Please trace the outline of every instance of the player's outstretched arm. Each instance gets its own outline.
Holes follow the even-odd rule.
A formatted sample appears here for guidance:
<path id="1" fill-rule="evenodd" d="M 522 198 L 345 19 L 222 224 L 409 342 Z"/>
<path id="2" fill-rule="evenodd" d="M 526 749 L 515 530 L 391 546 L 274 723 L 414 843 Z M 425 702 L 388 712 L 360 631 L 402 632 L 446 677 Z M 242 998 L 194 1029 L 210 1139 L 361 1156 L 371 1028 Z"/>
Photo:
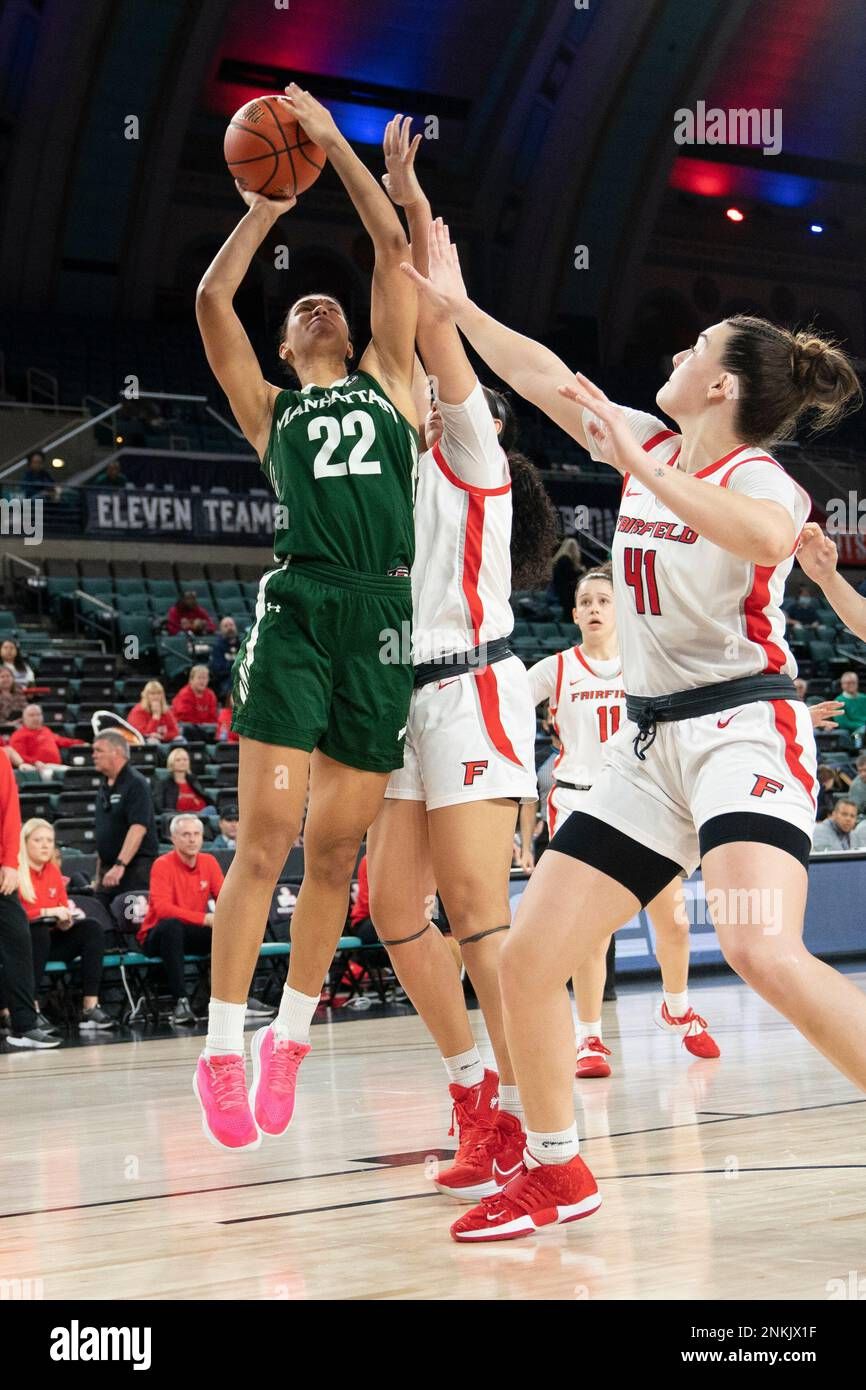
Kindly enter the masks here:
<path id="1" fill-rule="evenodd" d="M 815 523 L 807 523 L 803 530 L 796 554 L 797 559 L 805 574 L 820 587 L 828 602 L 848 629 L 861 640 L 866 640 L 866 598 L 859 594 L 837 571 L 838 552 L 835 543 L 822 532 L 821 528 Z"/>
<path id="2" fill-rule="evenodd" d="M 261 459 L 268 442 L 273 404 L 279 389 L 267 383 L 248 337 L 233 307 L 233 298 L 248 270 L 254 254 L 277 219 L 294 206 L 295 200 L 279 201 L 240 190 L 249 210 L 222 247 L 200 282 L 196 297 L 196 316 L 209 364 L 227 397 L 241 430 Z"/>
<path id="3" fill-rule="evenodd" d="M 562 360 L 541 344 L 508 328 L 486 313 L 470 300 L 463 280 L 456 248 L 451 242 L 447 226 L 438 218 L 431 224 L 428 242 L 428 274 L 423 276 L 414 265 L 404 264 L 403 269 L 433 310 L 451 318 L 483 360 L 520 395 L 545 413 L 584 447 L 588 447 L 581 419 L 563 407 L 563 399 L 557 390 L 560 385 L 573 384 L 573 374 Z"/>
<path id="4" fill-rule="evenodd" d="M 776 566 L 792 555 L 798 537 L 794 518 L 780 501 L 749 496 L 730 488 L 722 488 L 703 479 L 659 463 L 642 448 L 634 436 L 623 408 L 609 401 L 601 389 L 578 372 L 571 385 L 558 387 L 561 395 L 574 404 L 575 414 L 592 413 L 587 429 L 592 438 L 595 456 L 643 484 L 662 504 L 705 539 L 741 559 L 764 566 Z"/>
<path id="5" fill-rule="evenodd" d="M 408 242 L 398 214 L 384 190 L 351 148 L 326 108 L 294 83 L 286 88 L 285 101 L 308 136 L 322 147 L 349 195 L 374 246 L 375 256 L 371 301 L 372 340 L 359 365 L 384 381 L 400 411 L 415 424 L 411 387 L 414 363 L 418 296 L 400 273 L 400 263 L 406 259 Z"/>
<path id="6" fill-rule="evenodd" d="M 421 187 L 415 168 L 415 156 L 421 140 L 420 134 L 411 138 L 411 117 L 394 116 L 386 128 L 383 144 L 387 172 L 381 179 L 392 201 L 405 212 L 409 228 L 412 264 L 421 276 L 428 276 L 428 242 L 432 219 L 430 204 Z M 417 344 L 426 372 L 438 379 L 438 398 L 447 404 L 462 404 L 473 390 L 477 379 L 451 315 L 435 307 L 426 295 L 421 295 L 418 304 Z"/>

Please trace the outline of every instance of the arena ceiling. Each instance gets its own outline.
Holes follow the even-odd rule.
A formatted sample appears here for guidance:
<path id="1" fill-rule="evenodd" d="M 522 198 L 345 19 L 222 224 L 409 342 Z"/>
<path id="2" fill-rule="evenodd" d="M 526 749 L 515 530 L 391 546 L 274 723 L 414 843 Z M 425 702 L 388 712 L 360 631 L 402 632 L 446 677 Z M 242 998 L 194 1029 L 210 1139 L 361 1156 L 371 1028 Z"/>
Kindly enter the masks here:
<path id="1" fill-rule="evenodd" d="M 150 316 L 167 277 L 166 232 L 187 216 L 190 195 L 209 211 L 214 231 L 228 231 L 237 212 L 221 158 L 224 119 L 249 96 L 295 78 L 326 99 L 372 166 L 384 122 L 395 109 L 439 119 L 438 138 L 423 147 L 424 168 L 432 196 L 465 241 L 475 291 L 503 317 L 536 333 L 593 320 L 613 361 L 621 353 L 651 248 L 699 240 L 704 258 L 770 253 L 820 264 L 825 277 L 863 281 L 866 165 L 866 9 L 861 0 L 594 0 L 440 0 L 205 0 L 9 0 L 0 16 L 0 295 L 7 309 Z M 701 101 L 723 108 L 756 105 L 783 110 L 782 152 L 771 158 L 755 148 L 679 148 L 673 140 L 675 110 Z M 724 224 L 724 207 L 733 199 L 751 214 L 739 229 Z M 576 245 L 589 246 L 590 267 L 581 274 L 574 264 Z M 131 112 L 139 119 L 139 138 L 128 139 L 123 124 Z M 810 222 L 826 224 L 822 241 L 806 240 Z M 307 198 L 330 198 L 324 181 Z"/>

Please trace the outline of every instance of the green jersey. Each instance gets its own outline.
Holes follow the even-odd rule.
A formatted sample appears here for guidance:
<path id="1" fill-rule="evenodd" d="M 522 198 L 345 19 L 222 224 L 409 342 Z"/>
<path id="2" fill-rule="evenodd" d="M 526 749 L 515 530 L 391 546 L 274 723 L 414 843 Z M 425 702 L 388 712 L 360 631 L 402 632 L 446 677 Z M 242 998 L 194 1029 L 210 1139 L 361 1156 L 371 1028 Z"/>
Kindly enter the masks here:
<path id="1" fill-rule="evenodd" d="M 271 431 L 262 466 L 279 500 L 274 546 L 275 558 L 326 562 L 352 571 L 382 576 L 398 568 L 411 569 L 414 556 L 413 505 L 418 466 L 418 436 L 371 375 L 358 370 L 326 387 L 314 385 L 280 391 L 274 406 Z"/>

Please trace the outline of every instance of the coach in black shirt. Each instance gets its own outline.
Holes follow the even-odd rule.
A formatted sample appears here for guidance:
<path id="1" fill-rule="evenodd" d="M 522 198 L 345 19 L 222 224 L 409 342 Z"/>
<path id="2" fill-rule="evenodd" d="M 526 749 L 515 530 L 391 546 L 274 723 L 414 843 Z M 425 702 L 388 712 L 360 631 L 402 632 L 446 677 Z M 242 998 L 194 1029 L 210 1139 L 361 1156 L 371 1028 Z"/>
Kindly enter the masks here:
<path id="1" fill-rule="evenodd" d="M 109 731 L 95 739 L 92 748 L 94 766 L 106 779 L 99 790 L 96 805 L 95 826 L 98 861 L 96 886 L 109 900 L 119 892 L 147 890 L 151 866 L 158 853 L 154 807 L 147 778 L 129 765 L 129 745 L 122 735 Z"/>

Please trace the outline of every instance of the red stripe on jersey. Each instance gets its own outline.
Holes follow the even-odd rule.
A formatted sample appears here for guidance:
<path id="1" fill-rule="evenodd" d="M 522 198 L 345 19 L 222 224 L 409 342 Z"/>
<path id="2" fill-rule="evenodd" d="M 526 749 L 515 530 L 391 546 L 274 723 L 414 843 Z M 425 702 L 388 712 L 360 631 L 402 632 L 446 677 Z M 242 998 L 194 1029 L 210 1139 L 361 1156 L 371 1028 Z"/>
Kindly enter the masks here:
<path id="1" fill-rule="evenodd" d="M 555 707 L 558 707 L 563 678 L 564 672 L 564 653 L 560 651 L 557 655 L 557 671 L 554 698 L 555 700 Z"/>
<path id="2" fill-rule="evenodd" d="M 564 756 L 565 752 L 564 745 L 560 735 L 555 716 L 559 701 L 564 675 L 564 653 L 557 653 L 557 674 L 554 698 L 556 702 L 556 707 L 550 710 L 554 733 L 560 744 L 553 766 L 554 773 Z"/>
<path id="3" fill-rule="evenodd" d="M 786 661 L 786 656 L 779 646 L 771 640 L 771 626 L 766 610 L 769 600 L 769 585 L 776 566 L 760 566 L 756 565 L 753 584 L 744 604 L 747 637 L 763 649 L 765 657 L 764 672 L 776 674 L 781 671 Z"/>
<path id="4" fill-rule="evenodd" d="M 664 429 L 652 437 L 642 445 L 643 450 L 648 452 L 665 440 L 671 438 L 675 432 L 669 429 Z"/>
<path id="5" fill-rule="evenodd" d="M 702 469 L 697 471 L 693 476 L 700 478 L 704 478 L 715 472 L 729 462 L 739 453 L 752 446 L 740 445 L 731 451 L 722 458 L 714 462 Z"/>
<path id="6" fill-rule="evenodd" d="M 463 541 L 463 567 L 461 585 L 468 604 L 474 644 L 478 646 L 484 614 L 483 606 L 478 589 L 478 585 L 482 559 L 485 501 L 473 490 L 469 495 Z"/>
<path id="7" fill-rule="evenodd" d="M 804 749 L 798 741 L 795 714 L 790 704 L 783 700 L 770 701 L 776 729 L 784 743 L 786 763 L 794 776 L 805 788 L 814 806 L 815 803 L 814 781 L 800 759 Z"/>
<path id="8" fill-rule="evenodd" d="M 552 789 L 548 796 L 548 833 L 549 839 L 552 839 L 555 832 L 556 821 L 558 813 L 553 800 L 553 789 Z"/>
<path id="9" fill-rule="evenodd" d="M 523 766 L 512 745 L 502 723 L 500 711 L 498 686 L 495 673 L 495 667 L 489 666 L 474 674 L 478 693 L 482 718 L 487 733 L 496 750 L 519 767 Z"/>
<path id="10" fill-rule="evenodd" d="M 474 486 L 462 480 L 451 470 L 442 453 L 439 443 L 437 442 L 432 449 L 433 458 L 448 481 L 461 490 L 484 497 L 502 495 L 510 491 L 511 487 L 511 481 L 497 488 L 482 488 Z"/>
<path id="11" fill-rule="evenodd" d="M 761 455 L 753 458 L 739 460 L 729 468 L 721 480 L 719 486 L 726 487 L 729 479 L 737 469 L 747 463 L 762 462 L 767 462 L 778 468 L 782 467 L 777 461 L 766 455 Z"/>

